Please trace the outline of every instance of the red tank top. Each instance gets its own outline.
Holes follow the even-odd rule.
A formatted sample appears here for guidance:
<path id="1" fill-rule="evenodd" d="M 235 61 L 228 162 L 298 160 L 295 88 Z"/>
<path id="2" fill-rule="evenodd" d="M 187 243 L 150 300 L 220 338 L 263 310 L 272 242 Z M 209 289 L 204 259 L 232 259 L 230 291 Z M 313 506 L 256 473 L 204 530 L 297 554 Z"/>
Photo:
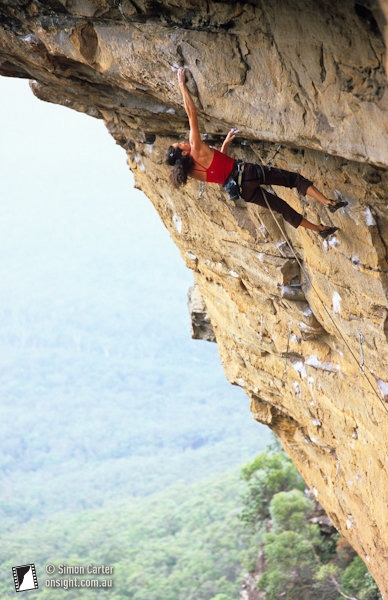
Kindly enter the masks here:
<path id="1" fill-rule="evenodd" d="M 224 186 L 224 184 L 233 170 L 236 160 L 214 148 L 214 152 L 212 162 L 207 169 L 200 163 L 196 161 L 193 161 L 202 168 L 192 168 L 192 171 L 197 171 L 206 173 L 206 181 L 210 183 L 216 183 Z"/>

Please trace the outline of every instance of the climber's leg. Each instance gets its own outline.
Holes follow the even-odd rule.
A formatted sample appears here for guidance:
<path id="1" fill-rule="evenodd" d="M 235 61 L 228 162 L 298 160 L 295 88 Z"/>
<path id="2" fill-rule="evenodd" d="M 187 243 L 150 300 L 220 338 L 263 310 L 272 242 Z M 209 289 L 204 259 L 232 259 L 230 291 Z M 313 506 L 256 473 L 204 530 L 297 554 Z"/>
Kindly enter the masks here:
<path id="1" fill-rule="evenodd" d="M 305 196 L 309 187 L 313 186 L 312 182 L 298 173 L 278 168 L 264 166 L 259 168 L 263 173 L 263 184 L 272 185 L 276 185 L 289 188 L 296 188 L 301 196 Z"/>
<path id="2" fill-rule="evenodd" d="M 256 186 L 254 193 L 250 195 L 249 199 L 242 196 L 247 202 L 250 202 L 266 208 L 270 207 L 272 211 L 279 213 L 283 216 L 284 220 L 291 224 L 295 228 L 299 227 L 304 217 L 278 196 L 263 189 L 259 186 Z"/>
<path id="3" fill-rule="evenodd" d="M 337 229 L 331 227 L 313 223 L 304 218 L 301 214 L 296 211 L 282 199 L 276 195 L 269 192 L 257 186 L 254 195 L 251 194 L 249 202 L 251 202 L 266 208 L 270 207 L 273 211 L 281 214 L 285 220 L 295 228 L 300 226 L 320 233 L 325 238 Z"/>
<path id="4" fill-rule="evenodd" d="M 307 190 L 313 194 L 321 194 L 310 181 L 295 173 L 279 169 L 271 169 L 267 167 L 258 166 L 250 163 L 245 165 L 242 187 L 242 198 L 247 202 L 253 203 L 266 208 L 270 207 L 270 209 L 282 215 L 285 221 L 291 224 L 294 228 L 303 227 L 319 233 L 324 237 L 334 232 L 337 228 L 315 224 L 309 221 L 278 196 L 262 188 L 259 183 L 270 183 L 265 179 L 271 171 L 270 181 L 275 185 L 283 185 L 283 187 L 297 187 L 301 193 L 306 194 Z"/>
<path id="5" fill-rule="evenodd" d="M 326 238 L 330 235 L 331 235 L 336 231 L 339 229 L 335 227 L 326 226 L 322 225 L 317 225 L 310 222 L 304 218 L 303 217 L 299 225 L 313 231 L 320 232 L 318 233 L 322 236 L 320 237 Z"/>
<path id="6" fill-rule="evenodd" d="M 337 208 L 337 203 L 335 200 L 329 199 L 325 196 L 312 184 L 307 188 L 306 192 L 306 196 L 307 195 L 311 197 L 315 200 L 322 203 L 323 204 L 328 207 L 331 206 L 336 206 L 336 209 L 340 207 L 338 206 Z M 346 205 L 345 203 L 341 203 L 342 206 Z"/>
<path id="7" fill-rule="evenodd" d="M 270 185 L 278 185 L 291 188 L 296 188 L 301 196 L 308 196 L 328 207 L 333 207 L 335 211 L 342 206 L 346 206 L 347 203 L 338 203 L 334 200 L 328 198 L 315 187 L 312 182 L 298 173 L 285 170 L 268 167 L 263 167 L 264 178 L 266 183 Z"/>

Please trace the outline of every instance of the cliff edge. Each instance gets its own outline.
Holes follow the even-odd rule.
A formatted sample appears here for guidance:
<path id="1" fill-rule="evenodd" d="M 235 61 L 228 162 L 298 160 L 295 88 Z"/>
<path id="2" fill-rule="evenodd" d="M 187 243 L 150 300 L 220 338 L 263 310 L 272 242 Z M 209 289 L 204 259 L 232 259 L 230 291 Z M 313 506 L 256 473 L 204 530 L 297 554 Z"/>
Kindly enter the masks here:
<path id="1" fill-rule="evenodd" d="M 388 418 L 388 172 L 388 100 L 385 39 L 388 11 L 385 1 L 363 0 L 338 2 L 303 0 L 285 3 L 281 0 L 243 2 L 151 0 L 12 0 L 0 6 L 0 75 L 29 78 L 34 95 L 104 120 L 112 136 L 125 150 L 138 187 L 150 198 L 196 280 L 195 304 L 212 322 L 206 338 L 216 339 L 227 378 L 248 393 L 255 418 L 273 429 L 330 518 L 367 564 L 384 597 L 388 599 L 388 465 L 387 450 Z M 253 162 L 260 161 L 303 173 L 330 197 L 336 194 L 350 203 L 332 215 L 322 206 L 283 189 L 278 193 L 309 220 L 339 227 L 339 232 L 327 242 L 308 230 L 293 229 L 279 217 L 277 224 L 268 210 L 252 205 L 230 203 L 220 187 L 190 182 L 183 191 L 173 191 L 168 182 L 168 167 L 163 163 L 167 145 L 187 135 L 188 125 L 176 79 L 176 67 L 185 65 L 191 70 L 190 88 L 197 102 L 201 128 L 208 143 L 218 147 L 232 125 L 241 131 L 231 150 L 235 157 Z"/>

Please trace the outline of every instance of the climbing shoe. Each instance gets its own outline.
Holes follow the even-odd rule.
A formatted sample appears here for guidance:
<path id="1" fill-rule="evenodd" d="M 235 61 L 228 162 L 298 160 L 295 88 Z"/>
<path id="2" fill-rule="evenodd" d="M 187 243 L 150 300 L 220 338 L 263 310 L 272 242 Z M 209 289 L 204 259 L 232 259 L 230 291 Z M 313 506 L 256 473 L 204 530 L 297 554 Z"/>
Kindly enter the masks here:
<path id="1" fill-rule="evenodd" d="M 337 231 L 339 229 L 336 227 L 330 227 L 326 229 L 318 232 L 320 236 L 324 239 L 326 239 Z"/>
<path id="2" fill-rule="evenodd" d="M 336 212 L 338 209 L 348 205 L 349 203 L 346 201 L 339 201 L 334 205 L 330 205 L 328 206 L 328 210 L 332 213 Z"/>

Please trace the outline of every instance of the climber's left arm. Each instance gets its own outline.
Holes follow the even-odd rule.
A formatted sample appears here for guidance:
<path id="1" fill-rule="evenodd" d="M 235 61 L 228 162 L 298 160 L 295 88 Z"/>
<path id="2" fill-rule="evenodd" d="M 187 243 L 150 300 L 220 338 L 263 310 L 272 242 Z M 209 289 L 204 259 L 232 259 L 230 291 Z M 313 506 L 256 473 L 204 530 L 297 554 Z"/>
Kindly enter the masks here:
<path id="1" fill-rule="evenodd" d="M 186 113 L 188 117 L 190 129 L 189 140 L 191 146 L 198 153 L 204 145 L 202 141 L 198 122 L 197 109 L 186 85 L 186 68 L 178 68 L 177 74 L 179 85 L 183 100 Z"/>

